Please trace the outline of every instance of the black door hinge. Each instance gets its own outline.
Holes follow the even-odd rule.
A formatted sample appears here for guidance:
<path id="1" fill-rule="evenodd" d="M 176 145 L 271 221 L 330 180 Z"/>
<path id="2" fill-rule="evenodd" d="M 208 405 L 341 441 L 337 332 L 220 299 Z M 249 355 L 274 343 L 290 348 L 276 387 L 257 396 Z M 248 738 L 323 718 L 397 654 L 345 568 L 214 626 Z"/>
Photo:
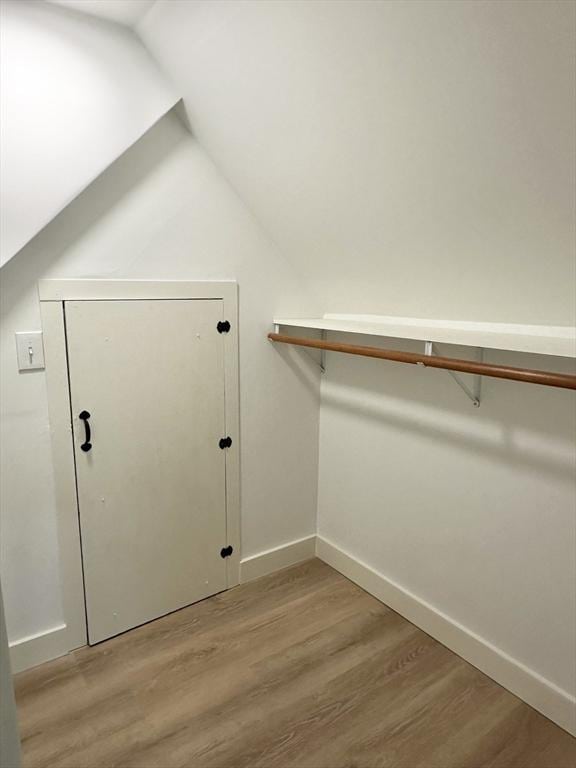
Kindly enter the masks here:
<path id="1" fill-rule="evenodd" d="M 228 557 L 232 555 L 233 553 L 233 548 L 230 544 L 229 546 L 221 549 L 220 554 L 223 559 Z"/>
<path id="2" fill-rule="evenodd" d="M 232 443 L 232 441 L 231 437 L 227 436 L 226 438 L 221 438 L 219 441 L 219 446 L 222 450 L 223 449 L 231 447 Z"/>
<path id="3" fill-rule="evenodd" d="M 227 321 L 219 321 L 217 325 L 217 329 L 219 333 L 227 333 L 229 332 L 231 327 L 230 322 L 226 320 Z"/>

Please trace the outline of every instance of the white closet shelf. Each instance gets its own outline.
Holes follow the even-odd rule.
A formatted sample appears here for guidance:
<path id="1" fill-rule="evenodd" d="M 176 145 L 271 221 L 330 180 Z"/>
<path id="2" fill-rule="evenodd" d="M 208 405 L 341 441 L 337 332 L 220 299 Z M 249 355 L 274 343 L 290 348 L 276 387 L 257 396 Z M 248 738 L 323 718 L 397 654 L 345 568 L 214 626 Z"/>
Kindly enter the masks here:
<path id="1" fill-rule="evenodd" d="M 285 326 L 417 340 L 481 348 L 513 351 L 565 357 L 576 357 L 576 328 L 568 326 L 551 326 L 422 319 L 407 317 L 368 315 L 346 315 L 328 314 L 318 318 L 274 318 L 273 323 L 277 326 Z"/>

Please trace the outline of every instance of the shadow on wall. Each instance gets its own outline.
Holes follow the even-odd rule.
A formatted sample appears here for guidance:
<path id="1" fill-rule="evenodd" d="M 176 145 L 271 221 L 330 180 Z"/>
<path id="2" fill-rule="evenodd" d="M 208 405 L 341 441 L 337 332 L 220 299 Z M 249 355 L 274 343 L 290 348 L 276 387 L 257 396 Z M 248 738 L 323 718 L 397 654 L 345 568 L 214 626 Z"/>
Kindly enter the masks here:
<path id="1" fill-rule="evenodd" d="M 500 465 L 521 466 L 541 472 L 568 483 L 574 482 L 575 453 L 573 439 L 576 423 L 575 394 L 568 390 L 483 378 L 480 409 L 476 409 L 447 373 L 408 365 L 361 359 L 328 353 L 327 374 L 322 393 L 323 408 L 346 412 L 351 418 L 370 423 L 376 433 L 380 428 L 409 432 L 431 444 L 445 444 L 472 455 L 481 455 Z M 487 350 L 484 357 L 488 362 L 570 373 L 575 373 L 574 361 L 569 359 Z M 391 340 L 388 344 L 380 342 L 380 346 L 417 352 L 423 348 L 416 342 Z M 467 358 L 469 350 L 445 345 L 446 355 Z M 360 340 L 342 336 L 342 340 L 354 343 L 378 345 L 373 338 Z"/>
<path id="2" fill-rule="evenodd" d="M 282 344 L 275 344 L 269 341 L 269 344 L 282 361 L 282 363 L 287 365 L 298 380 L 304 386 L 312 393 L 317 392 L 317 376 L 320 369 L 320 353 L 315 351 Z M 295 334 L 304 337 L 318 339 L 321 337 L 321 333 L 312 331 L 307 334 L 301 332 L 302 328 L 297 330 L 301 333 Z M 265 338 L 270 329 L 263 329 L 263 338 Z"/>

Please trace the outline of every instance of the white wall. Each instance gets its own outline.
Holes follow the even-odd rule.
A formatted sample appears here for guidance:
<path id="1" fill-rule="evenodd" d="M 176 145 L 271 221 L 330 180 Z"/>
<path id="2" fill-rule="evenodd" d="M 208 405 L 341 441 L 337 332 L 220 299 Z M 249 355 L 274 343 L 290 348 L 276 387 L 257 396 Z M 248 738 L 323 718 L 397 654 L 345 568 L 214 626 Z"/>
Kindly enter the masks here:
<path id="1" fill-rule="evenodd" d="M 118 25 L 40 1 L 4 0 L 1 4 L 2 72 L 1 110 L 2 127 L 0 148 L 2 169 L 1 184 L 1 264 L 8 260 L 103 170 L 135 141 L 175 103 L 178 96 L 134 33 Z"/>
<path id="2" fill-rule="evenodd" d="M 315 533 L 318 435 L 318 368 L 309 358 L 273 348 L 264 337 L 276 312 L 317 310 L 291 266 L 285 261 L 174 114 L 169 114 L 88 188 L 2 270 L 1 378 L 2 398 L 2 515 L 1 566 L 8 630 L 12 643 L 58 626 L 62 621 L 60 599 L 55 509 L 44 372 L 18 373 L 13 332 L 40 328 L 36 283 L 44 277 L 84 277 L 182 279 L 237 279 L 239 283 L 240 322 L 242 557 Z"/>
<path id="3" fill-rule="evenodd" d="M 48 1 L 62 6 L 68 8 L 90 14 L 132 27 L 136 25 L 151 8 L 155 0 L 50 0 Z"/>
<path id="4" fill-rule="evenodd" d="M 19 466 L 8 465 L 3 544 L 3 569 L 9 627 L 14 637 L 40 630 L 59 617 L 53 507 L 43 375 L 17 376 L 11 334 L 38 326 L 34 281 L 43 276 L 237 277 L 241 284 L 242 327 L 243 525 L 245 556 L 313 531 L 317 416 L 316 370 L 302 351 L 273 349 L 261 342 L 273 313 L 304 314 L 319 309 L 306 290 L 318 296 L 322 310 L 568 325 L 574 320 L 573 4 L 560 2 L 221 2 L 158 2 L 139 27 L 144 39 L 183 93 L 195 133 L 280 248 L 267 239 L 200 150 L 172 121 L 160 126 L 89 189 L 5 269 L 5 372 L 7 443 Z M 506 382 L 486 382 L 482 408 L 475 411 L 447 374 L 331 355 L 322 393 L 319 532 L 556 685 L 573 691 L 573 611 L 574 465 L 568 437 L 575 405 L 571 393 Z M 488 360 L 542 366 L 551 361 L 491 352 Z"/>
<path id="5" fill-rule="evenodd" d="M 482 382 L 482 403 L 477 410 L 446 372 L 330 354 L 322 389 L 318 531 L 322 536 L 476 634 L 534 672 L 572 695 L 576 694 L 576 552 L 576 449 L 576 405 L 575 392 L 486 378 Z M 488 351 L 487 362 L 574 372 L 573 361 L 526 354 Z M 417 342 L 399 341 L 386 346 L 422 352 Z M 444 346 L 447 355 L 465 357 L 470 352 L 456 347 Z M 362 337 L 352 342 L 374 344 L 374 337 Z"/>
<path id="6" fill-rule="evenodd" d="M 330 312 L 342 312 L 573 325 L 576 313 L 574 243 L 575 215 L 575 4 L 556 0 L 457 2 L 451 0 L 270 2 L 159 0 L 138 27 L 143 39 L 183 93 L 194 132 L 291 261 L 298 266 Z"/>
<path id="7" fill-rule="evenodd" d="M 18 728 L 12 676 L 1 588 L 0 590 L 0 688 L 2 705 L 0 709 L 0 764 L 5 768 L 20 768 L 21 764 L 20 741 Z"/>
<path id="8" fill-rule="evenodd" d="M 437 0 L 402 2 L 159 2 L 138 27 L 144 40 L 181 89 L 194 132 L 329 312 L 572 325 L 576 317 L 574 97 L 575 4 L 562 2 L 456 2 Z M 322 390 L 319 504 L 319 533 L 511 657 L 547 686 L 574 693 L 575 593 L 574 393 L 487 380 L 481 409 L 477 411 L 445 373 L 330 355 Z M 569 361 L 490 352 L 488 361 L 564 370 Z"/>

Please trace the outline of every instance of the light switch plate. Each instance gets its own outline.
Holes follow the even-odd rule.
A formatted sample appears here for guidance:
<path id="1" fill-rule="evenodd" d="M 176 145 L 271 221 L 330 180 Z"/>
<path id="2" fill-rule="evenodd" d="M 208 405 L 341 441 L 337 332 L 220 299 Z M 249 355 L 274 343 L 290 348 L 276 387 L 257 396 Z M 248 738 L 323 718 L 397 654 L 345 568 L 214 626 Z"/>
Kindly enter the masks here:
<path id="1" fill-rule="evenodd" d="M 44 369 L 45 366 L 44 361 L 43 336 L 40 330 L 35 332 L 18 332 L 15 334 L 16 338 L 16 342 L 18 365 L 19 371 Z"/>

